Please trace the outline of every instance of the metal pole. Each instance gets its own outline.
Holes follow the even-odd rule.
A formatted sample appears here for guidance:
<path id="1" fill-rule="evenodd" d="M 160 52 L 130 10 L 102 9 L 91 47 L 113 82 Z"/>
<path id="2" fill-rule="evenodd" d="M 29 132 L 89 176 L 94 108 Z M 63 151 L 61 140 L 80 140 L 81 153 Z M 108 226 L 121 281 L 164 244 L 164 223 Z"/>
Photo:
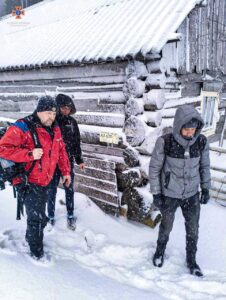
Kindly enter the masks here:
<path id="1" fill-rule="evenodd" d="M 226 109 L 225 107 L 224 120 L 223 129 L 222 130 L 219 142 L 219 146 L 222 147 L 223 146 L 224 134 L 226 127 Z"/>

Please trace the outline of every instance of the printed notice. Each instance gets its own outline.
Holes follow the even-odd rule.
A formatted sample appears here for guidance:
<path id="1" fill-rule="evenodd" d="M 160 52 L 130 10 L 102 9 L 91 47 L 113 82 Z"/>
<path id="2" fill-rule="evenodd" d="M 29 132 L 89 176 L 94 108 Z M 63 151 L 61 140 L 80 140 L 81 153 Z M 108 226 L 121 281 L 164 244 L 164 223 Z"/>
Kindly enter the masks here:
<path id="1" fill-rule="evenodd" d="M 103 142 L 111 144 L 118 144 L 119 140 L 118 134 L 116 133 L 105 132 L 101 132 L 100 135 L 100 142 Z"/>

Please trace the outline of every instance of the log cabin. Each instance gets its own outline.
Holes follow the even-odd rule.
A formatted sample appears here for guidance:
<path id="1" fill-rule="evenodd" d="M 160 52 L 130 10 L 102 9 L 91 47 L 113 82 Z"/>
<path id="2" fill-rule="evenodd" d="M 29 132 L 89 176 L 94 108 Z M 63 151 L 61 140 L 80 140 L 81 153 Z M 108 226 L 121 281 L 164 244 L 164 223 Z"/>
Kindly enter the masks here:
<path id="1" fill-rule="evenodd" d="M 225 123 L 226 79 L 226 0 L 92 0 L 88 1 L 58 0 L 47 0 L 25 9 L 24 15 L 19 20 L 10 14 L 0 19 L 1 50 L 0 55 L 0 116 L 15 119 L 28 115 L 35 109 L 38 98 L 45 94 L 55 96 L 59 93 L 65 93 L 73 99 L 78 112 L 74 116 L 78 122 L 81 134 L 83 154 L 87 168 L 83 173 L 75 166 L 76 177 L 75 184 L 76 190 L 87 195 L 106 211 L 114 211 L 117 215 L 121 206 L 126 205 L 128 218 L 144 222 L 151 206 L 152 197 L 148 192 L 148 165 L 155 142 L 158 136 L 171 130 L 176 107 L 186 103 L 196 106 L 201 113 L 205 121 L 204 133 L 213 141 L 219 140 Z"/>

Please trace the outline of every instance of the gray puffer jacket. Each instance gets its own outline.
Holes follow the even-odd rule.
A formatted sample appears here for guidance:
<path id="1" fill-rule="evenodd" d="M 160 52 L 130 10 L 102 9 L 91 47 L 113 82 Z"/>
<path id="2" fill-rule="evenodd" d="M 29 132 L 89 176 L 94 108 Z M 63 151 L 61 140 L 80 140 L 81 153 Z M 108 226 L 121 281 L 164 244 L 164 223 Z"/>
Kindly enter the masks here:
<path id="1" fill-rule="evenodd" d="M 188 198 L 196 194 L 201 186 L 201 189 L 209 189 L 211 180 L 210 175 L 209 144 L 205 136 L 200 133 L 204 124 L 200 115 L 194 107 L 186 105 L 183 105 L 177 109 L 175 116 L 173 128 L 173 133 L 172 133 L 159 137 L 156 143 L 149 166 L 150 190 L 152 194 L 160 194 L 173 198 L 183 199 Z M 192 118 L 198 120 L 198 126 L 194 137 L 190 140 L 184 139 L 180 133 L 182 126 L 191 120 Z"/>

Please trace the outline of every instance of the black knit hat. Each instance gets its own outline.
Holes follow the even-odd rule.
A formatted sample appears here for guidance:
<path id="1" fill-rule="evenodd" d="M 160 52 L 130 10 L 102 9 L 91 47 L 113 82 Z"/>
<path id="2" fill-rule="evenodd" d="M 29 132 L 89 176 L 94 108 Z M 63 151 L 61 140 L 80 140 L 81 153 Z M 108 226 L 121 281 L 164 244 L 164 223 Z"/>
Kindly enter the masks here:
<path id="1" fill-rule="evenodd" d="M 56 103 L 52 97 L 50 96 L 44 96 L 40 98 L 36 109 L 36 112 L 51 111 L 56 112 Z"/>
<path id="2" fill-rule="evenodd" d="M 73 100 L 68 96 L 64 94 L 58 94 L 56 97 L 56 101 L 58 109 L 61 107 L 66 106 L 67 106 L 71 108 L 71 110 L 70 114 L 74 114 L 76 111 L 76 110 Z"/>
<path id="3" fill-rule="evenodd" d="M 199 121 L 197 119 L 193 118 L 192 119 L 182 126 L 182 128 L 197 128 L 199 124 Z"/>

